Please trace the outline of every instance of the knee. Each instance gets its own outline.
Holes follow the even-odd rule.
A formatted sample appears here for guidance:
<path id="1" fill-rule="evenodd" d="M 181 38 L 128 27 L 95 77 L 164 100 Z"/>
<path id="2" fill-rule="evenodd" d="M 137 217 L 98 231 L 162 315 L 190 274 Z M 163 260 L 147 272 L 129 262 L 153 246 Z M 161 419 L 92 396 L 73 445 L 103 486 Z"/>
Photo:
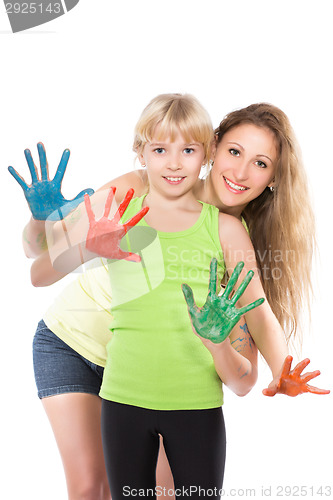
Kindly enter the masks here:
<path id="1" fill-rule="evenodd" d="M 106 479 L 105 480 L 90 478 L 86 477 L 80 484 L 76 485 L 75 490 L 72 487 L 72 491 L 69 491 L 69 500 L 111 500 L 111 496 L 108 483 Z"/>

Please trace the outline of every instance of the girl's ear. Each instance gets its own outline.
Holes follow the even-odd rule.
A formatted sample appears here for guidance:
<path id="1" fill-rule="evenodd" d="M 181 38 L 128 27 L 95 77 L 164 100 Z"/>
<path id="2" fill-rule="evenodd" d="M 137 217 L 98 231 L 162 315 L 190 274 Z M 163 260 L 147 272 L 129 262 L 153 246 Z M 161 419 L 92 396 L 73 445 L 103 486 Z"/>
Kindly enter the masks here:
<path id="1" fill-rule="evenodd" d="M 138 159 L 141 164 L 142 168 L 145 168 L 146 166 L 144 158 L 142 153 L 138 153 L 137 156 Z"/>

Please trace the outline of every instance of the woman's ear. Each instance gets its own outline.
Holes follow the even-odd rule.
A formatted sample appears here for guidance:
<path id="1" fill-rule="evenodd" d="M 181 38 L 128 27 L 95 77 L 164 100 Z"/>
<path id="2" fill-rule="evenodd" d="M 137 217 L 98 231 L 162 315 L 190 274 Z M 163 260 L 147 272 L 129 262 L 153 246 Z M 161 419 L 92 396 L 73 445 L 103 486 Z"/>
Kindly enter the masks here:
<path id="1" fill-rule="evenodd" d="M 211 147 L 210 160 L 213 161 L 215 160 L 215 157 L 217 148 L 216 135 L 212 143 Z"/>

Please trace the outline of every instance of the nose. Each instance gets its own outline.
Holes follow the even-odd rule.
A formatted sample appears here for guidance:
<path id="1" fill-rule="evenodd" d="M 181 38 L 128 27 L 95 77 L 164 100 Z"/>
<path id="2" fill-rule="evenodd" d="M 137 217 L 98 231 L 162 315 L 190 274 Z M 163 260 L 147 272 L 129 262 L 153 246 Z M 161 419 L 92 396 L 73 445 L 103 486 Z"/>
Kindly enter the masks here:
<path id="1" fill-rule="evenodd" d="M 169 157 L 168 168 L 173 171 L 174 171 L 178 170 L 182 168 L 181 157 L 181 155 L 177 153 L 174 153 Z"/>
<path id="2" fill-rule="evenodd" d="M 244 181 L 249 178 L 248 177 L 249 165 L 247 161 L 241 161 L 243 162 L 239 162 L 234 168 L 234 174 L 235 180 L 239 182 Z"/>

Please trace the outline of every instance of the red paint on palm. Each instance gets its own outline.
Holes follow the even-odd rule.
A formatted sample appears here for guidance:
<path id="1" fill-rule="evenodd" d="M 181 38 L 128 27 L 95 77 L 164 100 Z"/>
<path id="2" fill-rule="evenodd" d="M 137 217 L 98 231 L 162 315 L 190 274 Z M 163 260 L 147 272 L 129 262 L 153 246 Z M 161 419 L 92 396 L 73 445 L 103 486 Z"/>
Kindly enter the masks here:
<path id="1" fill-rule="evenodd" d="M 108 219 L 116 189 L 115 187 L 111 187 L 106 202 L 103 216 L 96 222 L 95 215 L 92 210 L 90 199 L 88 195 L 84 196 L 85 204 L 89 221 L 89 228 L 86 240 L 86 248 L 90 251 L 108 259 L 115 259 L 119 260 L 123 259 L 135 262 L 141 262 L 140 256 L 134 253 L 123 251 L 120 247 L 120 243 L 125 234 L 141 220 L 145 216 L 149 209 L 148 207 L 143 208 L 127 222 L 123 224 L 120 223 L 120 219 L 126 210 L 134 194 L 134 190 L 130 189 L 122 202 L 119 206 L 117 211 L 112 219 Z"/>

